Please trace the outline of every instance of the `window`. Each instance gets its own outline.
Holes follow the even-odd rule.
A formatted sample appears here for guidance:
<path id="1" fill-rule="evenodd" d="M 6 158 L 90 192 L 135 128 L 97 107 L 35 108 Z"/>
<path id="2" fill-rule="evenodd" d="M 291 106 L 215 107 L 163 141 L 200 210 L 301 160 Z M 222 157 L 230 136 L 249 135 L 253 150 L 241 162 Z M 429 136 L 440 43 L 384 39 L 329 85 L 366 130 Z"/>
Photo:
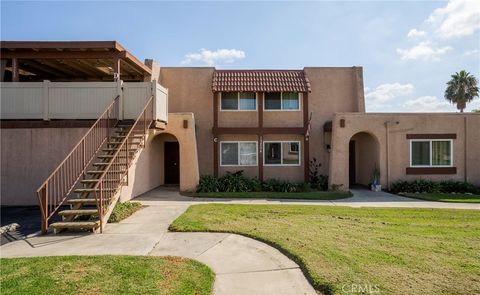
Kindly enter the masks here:
<path id="1" fill-rule="evenodd" d="M 221 142 L 221 166 L 257 166 L 257 142 Z"/>
<path id="2" fill-rule="evenodd" d="M 410 153 L 410 165 L 413 167 L 433 167 L 452 166 L 452 140 L 411 140 Z"/>
<path id="3" fill-rule="evenodd" d="M 265 102 L 264 110 L 299 110 L 300 108 L 299 97 L 299 93 L 295 92 L 266 92 L 265 95 Z"/>
<path id="4" fill-rule="evenodd" d="M 295 166 L 300 166 L 300 142 L 296 141 L 297 142 L 264 142 L 264 165 L 272 165 Z"/>
<path id="5" fill-rule="evenodd" d="M 256 110 L 256 92 L 221 92 L 221 110 Z"/>

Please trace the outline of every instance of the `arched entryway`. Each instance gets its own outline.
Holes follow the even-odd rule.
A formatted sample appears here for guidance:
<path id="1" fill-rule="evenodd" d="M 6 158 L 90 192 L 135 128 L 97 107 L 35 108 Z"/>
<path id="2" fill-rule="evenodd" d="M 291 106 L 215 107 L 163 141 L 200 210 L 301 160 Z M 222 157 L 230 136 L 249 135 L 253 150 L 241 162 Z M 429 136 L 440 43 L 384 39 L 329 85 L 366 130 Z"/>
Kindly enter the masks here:
<path id="1" fill-rule="evenodd" d="M 153 143 L 156 147 L 159 157 L 159 161 L 155 164 L 160 166 L 159 167 L 161 171 L 160 176 L 162 184 L 169 185 L 179 185 L 180 181 L 180 145 L 176 137 L 169 133 L 161 133 L 153 138 Z"/>
<path id="2" fill-rule="evenodd" d="M 358 184 L 366 186 L 372 183 L 375 168 L 380 169 L 379 160 L 379 142 L 375 135 L 367 132 L 360 132 L 355 134 L 350 138 L 349 145 L 349 185 Z"/>

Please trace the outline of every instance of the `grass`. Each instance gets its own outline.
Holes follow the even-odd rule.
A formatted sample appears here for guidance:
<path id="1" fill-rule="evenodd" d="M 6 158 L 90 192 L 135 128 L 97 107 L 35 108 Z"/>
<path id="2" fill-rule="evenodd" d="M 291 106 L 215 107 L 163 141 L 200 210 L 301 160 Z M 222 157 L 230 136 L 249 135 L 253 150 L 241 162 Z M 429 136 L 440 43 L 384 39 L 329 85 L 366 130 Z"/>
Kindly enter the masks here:
<path id="1" fill-rule="evenodd" d="M 110 223 L 116 223 L 130 216 L 137 211 L 143 208 L 144 207 L 141 203 L 133 202 L 127 202 L 129 201 L 121 203 L 122 202 L 117 202 L 108 221 Z"/>
<path id="2" fill-rule="evenodd" d="M 60 294 L 133 294 L 210 294 L 213 286 L 214 274 L 208 267 L 196 261 L 175 257 L 109 256 L 72 256 L 46 257 L 1 259 L 1 282 L 2 294 L 47 294 L 51 295 Z"/>
<path id="3" fill-rule="evenodd" d="M 187 194 L 192 197 L 211 198 L 245 198 L 280 199 L 296 199 L 319 200 L 329 200 L 342 199 L 347 198 L 353 195 L 349 192 L 345 192 L 315 191 L 310 192 L 219 192 L 197 193 Z"/>
<path id="4" fill-rule="evenodd" d="M 454 202 L 475 203 L 480 203 L 480 195 L 468 194 L 454 193 L 456 194 L 448 193 L 402 193 L 401 196 L 404 196 L 419 199 L 431 201 L 450 202 Z"/>
<path id="5" fill-rule="evenodd" d="M 475 210 L 377 208 L 361 208 L 318 206 L 201 204 L 192 206 L 170 226 L 171 231 L 204 231 L 237 233 L 263 241 L 277 248 L 299 264 L 316 290 L 328 294 L 343 294 L 342 287 L 346 290 L 355 284 L 372 286 L 372 290 L 379 289 L 381 294 L 480 294 L 480 212 Z"/>

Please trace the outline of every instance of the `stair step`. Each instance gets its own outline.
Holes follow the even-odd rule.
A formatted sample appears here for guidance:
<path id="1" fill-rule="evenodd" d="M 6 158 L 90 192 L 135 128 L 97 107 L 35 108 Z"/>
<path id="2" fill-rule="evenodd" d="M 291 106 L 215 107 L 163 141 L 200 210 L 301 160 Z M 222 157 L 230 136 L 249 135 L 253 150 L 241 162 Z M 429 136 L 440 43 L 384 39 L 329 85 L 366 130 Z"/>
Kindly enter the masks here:
<path id="1" fill-rule="evenodd" d="M 91 188 L 81 188 L 79 189 L 75 189 L 74 192 L 77 193 L 87 193 L 91 192 L 100 191 L 100 190 L 98 187 L 97 189 Z M 103 191 L 114 191 L 117 190 L 112 188 L 108 189 L 104 188 Z"/>
<path id="2" fill-rule="evenodd" d="M 85 180 L 81 180 L 81 183 L 88 184 L 96 183 L 99 182 L 99 179 L 87 179 Z M 102 181 L 107 182 L 113 182 L 118 181 L 120 180 L 110 179 L 105 179 Z"/>
<path id="3" fill-rule="evenodd" d="M 98 187 L 97 189 L 91 188 L 81 188 L 79 189 L 75 189 L 74 192 L 77 193 L 81 193 L 90 192 L 99 191 Z"/>
<path id="4" fill-rule="evenodd" d="M 64 229 L 68 228 L 81 229 L 95 229 L 99 227 L 100 225 L 100 221 L 74 221 L 70 222 L 56 222 L 51 224 L 50 227 L 54 229 Z"/>
<path id="5" fill-rule="evenodd" d="M 114 157 L 114 155 L 100 155 L 98 156 L 97 157 L 97 158 L 104 159 L 109 159 Z M 125 158 L 125 155 L 121 155 L 124 153 L 117 155 L 117 158 Z"/>
<path id="6" fill-rule="evenodd" d="M 92 171 L 87 171 L 87 174 L 101 174 L 106 171 L 102 170 L 90 170 Z M 109 172 L 123 173 L 126 171 L 124 170 L 110 170 Z"/>
<path id="7" fill-rule="evenodd" d="M 122 141 L 109 141 L 108 144 L 111 145 L 118 145 L 122 144 Z M 135 142 L 129 141 L 128 144 L 131 145 L 138 145 L 141 143 L 139 142 Z"/>
<path id="8" fill-rule="evenodd" d="M 100 162 L 96 163 L 93 163 L 93 166 L 106 166 L 110 164 L 109 162 Z M 116 163 L 116 165 L 128 165 L 125 163 Z"/>
<path id="9" fill-rule="evenodd" d="M 58 215 L 62 216 L 83 215 L 97 215 L 98 213 L 99 212 L 95 209 L 80 209 L 76 210 L 65 210 L 58 212 Z"/>
<path id="10" fill-rule="evenodd" d="M 77 198 L 73 199 L 67 200 L 67 203 L 70 204 L 74 205 L 75 204 L 96 204 L 96 200 L 93 198 Z"/>

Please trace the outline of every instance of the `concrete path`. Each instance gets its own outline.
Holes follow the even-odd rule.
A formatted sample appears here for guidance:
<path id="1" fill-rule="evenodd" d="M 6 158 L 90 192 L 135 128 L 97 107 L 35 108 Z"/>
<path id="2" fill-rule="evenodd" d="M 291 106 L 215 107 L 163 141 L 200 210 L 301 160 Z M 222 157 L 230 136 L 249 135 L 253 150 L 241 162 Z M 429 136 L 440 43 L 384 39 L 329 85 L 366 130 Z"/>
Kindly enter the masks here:
<path id="1" fill-rule="evenodd" d="M 64 234 L 32 237 L 24 240 L 12 242 L 0 247 L 1 258 L 14 257 L 74 255 L 127 255 L 180 256 L 195 259 L 208 265 L 215 273 L 214 294 L 226 294 L 230 295 L 241 294 L 316 294 L 297 265 L 276 249 L 258 241 L 240 235 L 219 233 L 172 233 L 167 231 L 169 224 L 186 210 L 191 204 L 181 202 L 166 204 L 151 204 L 118 224 L 108 224 L 103 234 Z"/>
<path id="2" fill-rule="evenodd" d="M 458 209 L 467 209 L 480 210 L 480 203 L 453 203 L 426 201 L 404 197 L 384 192 L 375 192 L 362 188 L 351 189 L 353 196 L 349 198 L 337 200 L 306 200 L 284 199 L 244 199 L 234 198 L 230 199 L 226 198 L 201 198 L 184 196 L 178 193 L 178 188 L 159 187 L 142 195 L 134 200 L 139 200 L 148 205 L 188 204 L 216 203 L 231 204 L 271 204 L 294 205 L 320 205 L 339 206 L 362 207 L 387 207 L 410 208 L 435 208 Z"/>
<path id="3" fill-rule="evenodd" d="M 118 224 L 108 224 L 103 234 L 98 235 L 88 234 L 65 234 L 33 237 L 23 240 L 9 243 L 0 247 L 2 257 L 48 256 L 67 255 L 128 255 L 179 256 L 192 258 L 207 264 L 215 273 L 214 294 L 250 294 L 316 294 L 297 265 L 274 248 L 253 239 L 234 234 L 214 233 L 168 233 L 168 226 L 192 204 L 209 203 L 248 204 L 289 204 L 364 207 L 452 208 L 480 210 L 480 204 L 470 204 L 429 202 L 402 197 L 382 192 L 376 193 L 361 189 L 352 190 L 354 197 L 332 201 L 310 201 L 265 199 L 213 199 L 193 198 L 180 195 L 176 188 L 158 188 L 134 199 L 148 206 Z"/>

